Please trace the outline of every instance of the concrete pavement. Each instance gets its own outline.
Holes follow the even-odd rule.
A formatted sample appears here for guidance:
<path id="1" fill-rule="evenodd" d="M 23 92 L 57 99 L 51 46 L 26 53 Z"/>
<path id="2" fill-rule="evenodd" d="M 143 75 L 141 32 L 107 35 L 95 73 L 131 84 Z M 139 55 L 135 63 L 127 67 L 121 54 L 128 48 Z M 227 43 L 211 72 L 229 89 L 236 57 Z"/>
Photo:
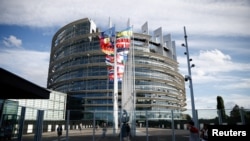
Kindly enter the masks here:
<path id="1" fill-rule="evenodd" d="M 145 128 L 137 128 L 136 132 L 136 136 L 130 138 L 130 141 L 188 141 L 188 138 L 189 134 L 188 130 L 174 130 L 170 129 L 154 128 L 148 128 L 148 130 Z M 84 128 L 86 129 L 78 130 L 69 130 L 68 134 L 67 136 L 66 131 L 63 131 L 63 135 L 61 136 L 60 141 L 122 141 L 120 138 L 119 134 L 114 135 L 113 132 L 112 128 L 108 128 L 105 137 L 103 137 L 103 132 L 101 128 L 96 130 L 94 130 L 91 128 Z M 56 132 L 47 132 L 42 134 L 42 141 L 58 141 Z M 34 134 L 29 134 L 27 135 L 23 135 L 23 141 L 34 141 Z"/>

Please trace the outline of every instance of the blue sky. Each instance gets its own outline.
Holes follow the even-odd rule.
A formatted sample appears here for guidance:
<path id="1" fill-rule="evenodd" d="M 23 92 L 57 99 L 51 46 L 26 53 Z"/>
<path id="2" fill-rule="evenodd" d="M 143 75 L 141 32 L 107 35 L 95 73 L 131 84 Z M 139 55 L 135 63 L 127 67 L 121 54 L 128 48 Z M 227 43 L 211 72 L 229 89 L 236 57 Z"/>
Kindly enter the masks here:
<path id="1" fill-rule="evenodd" d="M 0 0 L 0 67 L 12 72 L 42 87 L 46 87 L 47 76 L 51 43 L 52 37 L 59 28 L 69 23 L 79 19 L 88 17 L 93 20 L 102 29 L 108 28 L 109 17 L 117 29 L 124 29 L 129 18 L 135 32 L 140 30 L 141 26 L 148 21 L 150 32 L 162 26 L 164 34 L 171 34 L 176 43 L 177 55 L 180 73 L 184 75 L 188 73 L 186 58 L 184 54 L 185 48 L 181 47 L 181 43 L 185 43 L 183 26 L 186 27 L 190 57 L 195 65 L 192 71 L 195 105 L 196 109 L 216 109 L 216 97 L 221 95 L 224 100 L 225 107 L 230 110 L 235 104 L 250 109 L 250 36 L 249 28 L 250 20 L 250 0 L 240 0 L 236 1 L 232 0 L 178 0 L 174 1 L 168 0 L 155 0 L 157 1 L 145 0 L 128 1 L 112 0 L 99 1 L 91 0 L 54 0 L 53 2 L 49 0 L 24 0 L 20 1 L 12 0 Z M 191 109 L 190 96 L 188 83 L 186 83 L 187 107 L 185 108 Z"/>

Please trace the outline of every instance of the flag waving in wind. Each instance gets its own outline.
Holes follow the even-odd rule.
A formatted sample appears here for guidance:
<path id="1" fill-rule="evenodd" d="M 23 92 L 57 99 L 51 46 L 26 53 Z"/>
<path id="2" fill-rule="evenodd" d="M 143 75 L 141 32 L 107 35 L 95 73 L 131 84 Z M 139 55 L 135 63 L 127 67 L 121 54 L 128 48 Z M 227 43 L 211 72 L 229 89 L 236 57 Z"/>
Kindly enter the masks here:
<path id="1" fill-rule="evenodd" d="M 124 64 L 127 60 L 127 57 L 130 45 L 132 33 L 132 28 L 130 27 L 122 31 L 115 33 L 115 29 L 116 28 L 112 27 L 107 30 L 101 33 L 99 37 L 100 41 L 100 45 L 102 52 L 104 52 L 106 54 L 105 61 L 108 67 L 109 78 L 111 82 L 112 80 L 113 82 L 114 74 L 114 62 L 115 60 L 117 64 L 118 62 L 117 71 L 118 80 L 121 81 L 122 81 L 122 77 L 124 72 Z M 114 59 L 114 53 L 116 52 L 116 59 Z"/>
<path id="2" fill-rule="evenodd" d="M 114 47 L 115 33 L 115 29 L 116 28 L 112 27 L 107 30 L 103 32 L 101 32 L 100 37 L 99 35 L 101 49 L 104 53 L 110 55 L 110 54 L 114 54 Z"/>
<path id="3" fill-rule="evenodd" d="M 126 37 L 130 38 L 132 36 L 133 32 L 132 31 L 132 27 L 128 27 L 128 28 L 124 30 L 117 33 L 117 37 L 119 38 L 120 37 Z"/>
<path id="4" fill-rule="evenodd" d="M 117 36 L 116 42 L 117 54 L 118 54 L 122 55 L 124 60 L 122 61 L 125 62 L 127 61 L 127 55 L 128 55 L 131 42 L 131 36 L 133 35 L 132 28 L 133 27 L 129 27 L 125 29 L 125 30 L 118 32 L 116 38 Z"/>

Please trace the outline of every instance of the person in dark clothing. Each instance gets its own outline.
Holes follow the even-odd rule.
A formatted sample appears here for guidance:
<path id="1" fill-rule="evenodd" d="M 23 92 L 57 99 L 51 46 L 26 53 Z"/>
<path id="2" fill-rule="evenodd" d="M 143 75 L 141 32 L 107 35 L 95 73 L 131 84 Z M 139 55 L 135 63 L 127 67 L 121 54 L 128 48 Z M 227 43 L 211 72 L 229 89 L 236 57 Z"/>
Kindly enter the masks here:
<path id="1" fill-rule="evenodd" d="M 107 128 L 105 124 L 103 127 L 103 132 L 102 137 L 104 138 L 106 136 Z"/>
<path id="2" fill-rule="evenodd" d="M 128 123 L 126 123 L 126 127 L 127 135 L 127 140 L 129 141 L 130 135 L 130 127 Z"/>
<path id="3" fill-rule="evenodd" d="M 13 129 L 11 124 L 9 123 L 11 122 L 8 122 L 5 127 L 4 130 L 4 138 L 7 140 L 11 140 L 12 134 L 12 129 Z"/>
<path id="4" fill-rule="evenodd" d="M 62 126 L 60 124 L 57 128 L 58 141 L 60 141 L 60 138 L 62 134 Z"/>
<path id="5" fill-rule="evenodd" d="M 0 141 L 4 141 L 4 127 L 0 127 Z"/>

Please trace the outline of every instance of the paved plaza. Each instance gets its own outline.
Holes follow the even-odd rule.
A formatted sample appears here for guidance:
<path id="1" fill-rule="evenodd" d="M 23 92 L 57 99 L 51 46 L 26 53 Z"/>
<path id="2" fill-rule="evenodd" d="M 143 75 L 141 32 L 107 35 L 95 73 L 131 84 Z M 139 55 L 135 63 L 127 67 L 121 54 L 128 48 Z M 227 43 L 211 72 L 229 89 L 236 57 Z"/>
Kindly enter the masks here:
<path id="1" fill-rule="evenodd" d="M 136 132 L 136 136 L 133 137 L 128 140 L 133 141 L 188 141 L 188 138 L 189 134 L 188 130 L 174 130 L 170 129 L 152 128 L 148 128 L 148 130 L 145 128 L 137 128 Z M 119 134 L 114 135 L 113 132 L 112 128 L 108 128 L 106 133 L 103 137 L 103 132 L 101 128 L 96 130 L 94 130 L 91 128 L 84 128 L 86 129 L 78 130 L 70 130 L 68 133 L 68 141 L 122 141 L 122 140 L 119 135 Z M 48 133 L 43 133 L 42 137 L 42 141 L 58 141 L 56 132 L 46 132 Z M 34 141 L 34 134 L 29 134 L 27 135 L 23 135 L 23 141 Z M 62 137 L 61 135 L 60 141 L 65 141 L 67 140 L 67 136 L 66 131 L 64 131 Z"/>

